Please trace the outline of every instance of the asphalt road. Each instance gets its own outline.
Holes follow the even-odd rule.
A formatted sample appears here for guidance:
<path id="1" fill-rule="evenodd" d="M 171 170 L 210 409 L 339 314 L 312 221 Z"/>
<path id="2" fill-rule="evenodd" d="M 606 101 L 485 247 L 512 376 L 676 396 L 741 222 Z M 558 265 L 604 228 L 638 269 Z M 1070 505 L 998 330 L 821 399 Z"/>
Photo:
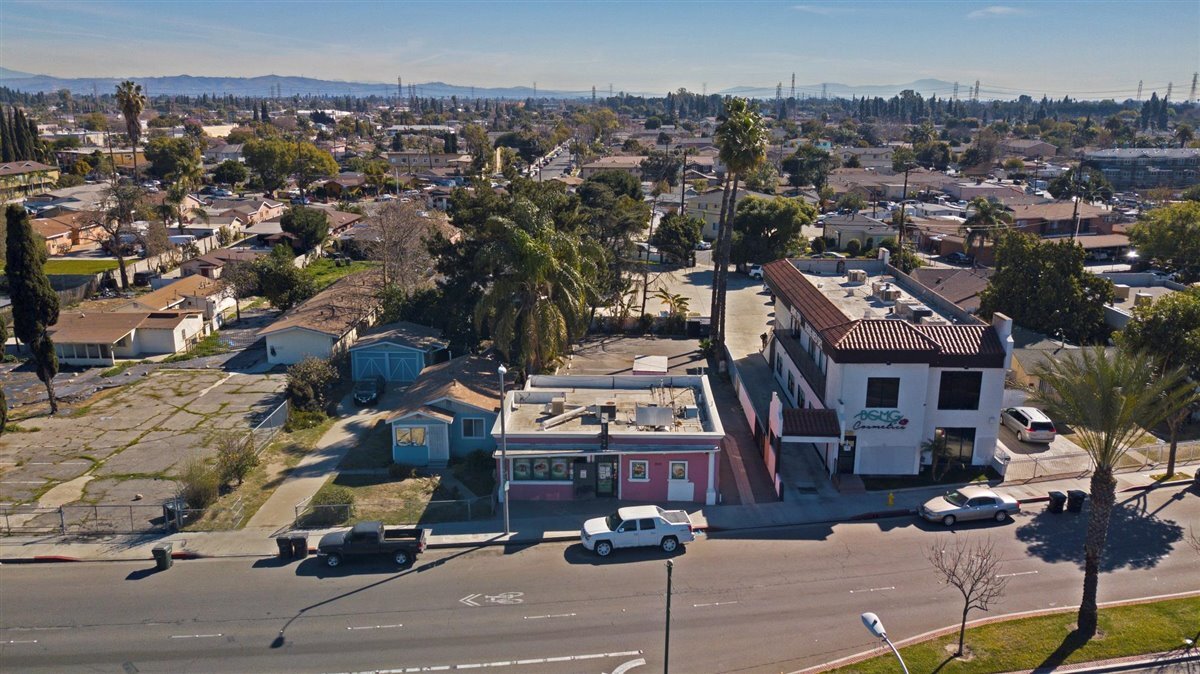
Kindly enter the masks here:
<path id="1" fill-rule="evenodd" d="M 277 560 L 229 559 L 178 562 L 171 570 L 153 574 L 146 563 L 99 563 L 0 567 L 0 669 L 25 672 L 100 671 L 149 672 L 398 670 L 447 672 L 479 667 L 514 672 L 613 672 L 628 662 L 633 673 L 659 670 L 663 655 L 665 566 L 659 551 L 620 551 L 603 562 L 576 545 L 547 544 L 523 549 L 492 548 L 430 552 L 405 571 L 386 564 L 357 563 L 329 570 L 316 558 L 281 565 Z M 905 518 L 835 526 L 817 525 L 726 534 L 700 539 L 675 556 L 670 668 L 677 672 L 787 672 L 873 647 L 875 643 L 858 621 L 860 611 L 878 612 L 893 638 L 903 638 L 955 622 L 956 596 L 938 585 L 924 556 L 930 545 L 958 538 L 990 537 L 1004 556 L 1003 572 L 1012 578 L 999 611 L 1013 612 L 1069 605 L 1079 600 L 1083 517 L 1045 514 L 1037 507 L 1006 525 L 974 524 L 950 531 Z M 1123 506 L 1114 520 L 1109 559 L 1099 588 L 1102 601 L 1168 594 L 1198 588 L 1197 554 L 1183 542 L 1187 525 L 1200 522 L 1200 496 L 1165 490 Z"/>

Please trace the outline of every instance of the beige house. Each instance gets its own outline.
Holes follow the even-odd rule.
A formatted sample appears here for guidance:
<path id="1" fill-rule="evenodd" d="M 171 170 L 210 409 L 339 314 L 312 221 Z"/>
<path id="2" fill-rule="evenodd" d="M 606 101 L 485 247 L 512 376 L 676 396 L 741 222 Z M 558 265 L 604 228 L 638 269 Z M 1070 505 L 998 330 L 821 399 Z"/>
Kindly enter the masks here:
<path id="1" fill-rule="evenodd" d="M 0 164 L 0 203 L 20 202 L 27 196 L 52 188 L 59 178 L 60 172 L 58 168 L 34 161 L 14 161 Z"/>
<path id="2" fill-rule="evenodd" d="M 381 272 L 371 269 L 344 277 L 323 291 L 290 310 L 274 323 L 259 331 L 258 335 L 265 338 L 269 364 L 293 364 L 308 356 L 331 358 L 343 355 L 357 339 L 360 332 L 374 324 L 381 306 L 377 294 L 382 285 Z"/>
<path id="3" fill-rule="evenodd" d="M 134 312 L 174 310 L 200 313 L 205 321 L 205 334 L 218 329 L 224 324 L 226 316 L 236 309 L 236 301 L 230 288 L 223 282 L 197 274 L 184 277 L 149 293 L 140 296 L 128 303 L 117 308 L 118 312 Z"/>
<path id="4" fill-rule="evenodd" d="M 586 179 L 600 172 L 614 170 L 628 173 L 641 180 L 641 164 L 646 158 L 645 156 L 631 155 L 618 155 L 616 156 L 603 157 L 582 165 L 580 171 L 580 177 Z"/>
<path id="5" fill-rule="evenodd" d="M 60 313 L 58 322 L 48 330 L 54 344 L 56 354 L 60 362 L 67 365 L 94 366 L 112 366 L 117 359 L 139 359 L 147 356 L 175 354 L 185 351 L 197 342 L 204 334 L 204 317 L 199 313 L 184 311 L 145 311 L 84 313 L 80 310 Z"/>

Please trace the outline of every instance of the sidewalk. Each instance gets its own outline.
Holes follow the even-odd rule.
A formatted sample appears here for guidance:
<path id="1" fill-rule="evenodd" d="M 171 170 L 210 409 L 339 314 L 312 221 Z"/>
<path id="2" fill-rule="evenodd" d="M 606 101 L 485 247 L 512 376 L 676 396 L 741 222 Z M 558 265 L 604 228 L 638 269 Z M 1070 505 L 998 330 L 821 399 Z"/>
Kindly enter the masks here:
<path id="1" fill-rule="evenodd" d="M 0 563 L 28 563 L 32 562 L 150 560 L 154 544 L 172 542 L 176 558 L 223 557 L 262 557 L 276 555 L 277 549 L 272 537 L 280 531 L 278 527 L 247 526 L 244 530 L 221 532 L 183 532 L 163 537 L 147 536 L 117 536 L 76 539 L 57 536 L 0 538 Z M 853 496 L 825 497 L 767 504 L 705 507 L 690 514 L 698 528 L 717 533 L 811 524 L 832 524 L 912 516 L 919 504 L 947 490 L 948 485 L 895 491 L 893 505 L 887 505 L 888 492 L 876 492 Z M 597 515 L 597 503 L 584 501 L 559 504 L 513 502 L 511 512 L 512 535 L 504 536 L 501 515 L 485 520 L 430 525 L 429 548 L 457 548 L 495 545 L 526 546 L 546 542 L 568 542 L 577 540 L 579 528 L 586 519 Z M 996 487 L 1026 504 L 1044 503 L 1050 490 L 1089 489 L 1085 478 Z M 1118 475 L 1118 497 L 1152 487 L 1154 483 L 1147 472 Z M 311 547 L 326 530 L 307 530 Z M 1186 485 L 1191 480 L 1165 483 L 1165 487 Z M 627 504 L 611 502 L 613 508 Z M 1028 505 L 1026 510 L 1036 510 L 1038 506 Z"/>

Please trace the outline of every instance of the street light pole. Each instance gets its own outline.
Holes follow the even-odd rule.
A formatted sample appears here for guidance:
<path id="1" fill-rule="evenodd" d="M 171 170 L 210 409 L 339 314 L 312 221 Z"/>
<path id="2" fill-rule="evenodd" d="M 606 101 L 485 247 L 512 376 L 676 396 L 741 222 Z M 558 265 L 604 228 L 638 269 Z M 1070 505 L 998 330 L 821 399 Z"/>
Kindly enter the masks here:
<path id="1" fill-rule="evenodd" d="M 664 656 L 663 673 L 668 674 L 669 666 L 670 633 L 671 613 L 672 577 L 673 565 L 673 561 L 668 560 L 666 564 L 667 572 L 666 613 Z"/>
<path id="2" fill-rule="evenodd" d="M 500 471 L 501 495 L 503 506 L 504 532 L 506 536 L 511 534 L 510 528 L 508 483 L 507 476 L 507 458 L 506 451 L 507 447 L 506 428 L 506 409 L 505 376 L 507 372 L 506 368 L 501 364 L 498 369 L 500 388 L 500 414 L 501 436 L 501 458 Z"/>
<path id="3" fill-rule="evenodd" d="M 888 645 L 897 658 L 902 668 L 904 674 L 909 674 L 907 667 L 895 646 L 889 639 L 883 626 L 876 614 L 868 612 L 861 614 L 861 619 L 863 623 L 871 633 L 879 638 Z"/>

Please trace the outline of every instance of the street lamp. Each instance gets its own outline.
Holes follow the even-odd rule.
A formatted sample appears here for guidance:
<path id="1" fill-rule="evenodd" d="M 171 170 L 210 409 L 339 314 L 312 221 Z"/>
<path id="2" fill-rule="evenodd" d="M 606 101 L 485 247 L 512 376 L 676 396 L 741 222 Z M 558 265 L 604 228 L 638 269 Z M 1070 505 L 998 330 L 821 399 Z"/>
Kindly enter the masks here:
<path id="1" fill-rule="evenodd" d="M 877 615 L 871 612 L 861 613 L 861 619 L 863 623 L 872 634 L 880 639 L 890 647 L 900 663 L 903 670 L 904 674 L 909 674 L 909 671 L 895 646 L 888 637 L 884 628 Z"/>
<path id="2" fill-rule="evenodd" d="M 501 495 L 503 506 L 504 530 L 506 536 L 510 535 L 509 501 L 507 473 L 507 461 L 506 422 L 505 377 L 507 370 L 502 363 L 498 369 L 500 389 L 500 415 L 501 437 L 501 458 L 500 471 Z"/>

